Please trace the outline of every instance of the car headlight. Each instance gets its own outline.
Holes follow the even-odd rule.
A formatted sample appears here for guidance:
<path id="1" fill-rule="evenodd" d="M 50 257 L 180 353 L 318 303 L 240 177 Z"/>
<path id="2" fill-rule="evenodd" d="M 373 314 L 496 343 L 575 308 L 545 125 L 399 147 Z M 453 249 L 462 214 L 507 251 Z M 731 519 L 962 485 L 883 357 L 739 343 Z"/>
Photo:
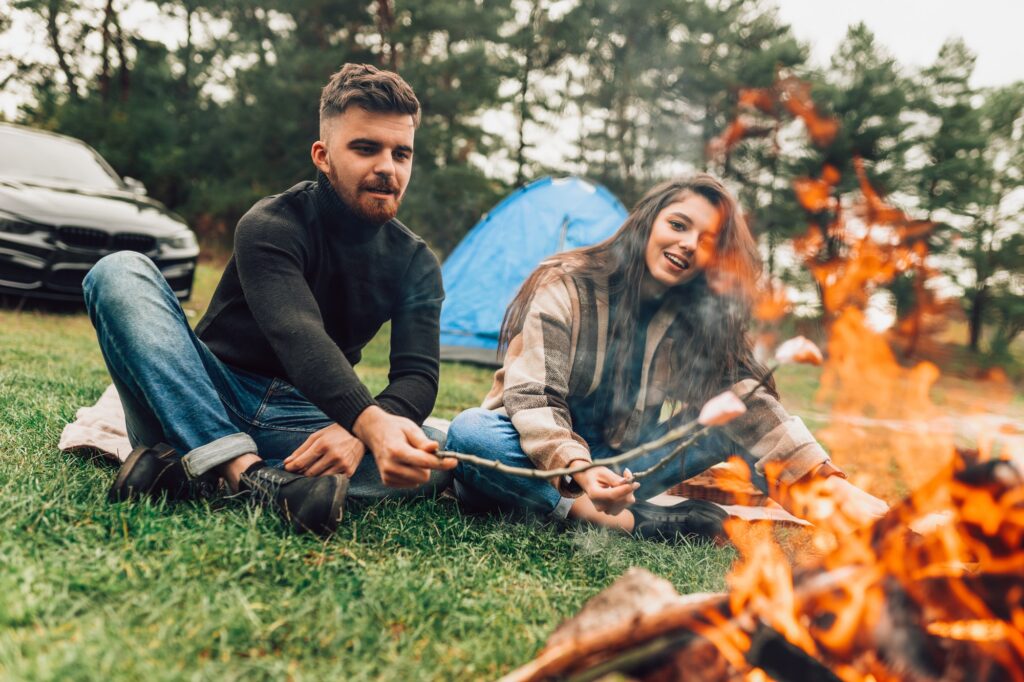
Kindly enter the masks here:
<path id="1" fill-rule="evenodd" d="M 166 237 L 159 238 L 160 243 L 165 246 L 171 249 L 178 250 L 193 249 L 199 247 L 194 234 L 190 231 L 186 231 Z"/>
<path id="2" fill-rule="evenodd" d="M 23 235 L 48 230 L 45 226 L 22 220 L 6 214 L 0 214 L 0 232 Z"/>

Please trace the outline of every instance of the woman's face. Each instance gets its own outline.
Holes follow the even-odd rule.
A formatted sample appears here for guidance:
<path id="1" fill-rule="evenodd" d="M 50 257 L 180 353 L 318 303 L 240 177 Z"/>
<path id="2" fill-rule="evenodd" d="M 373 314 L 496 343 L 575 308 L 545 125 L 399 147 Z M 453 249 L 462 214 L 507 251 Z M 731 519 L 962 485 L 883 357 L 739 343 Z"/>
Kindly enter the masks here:
<path id="1" fill-rule="evenodd" d="M 686 191 L 664 208 L 655 219 L 645 251 L 645 260 L 648 273 L 653 282 L 665 289 L 690 282 L 708 266 L 712 258 L 720 227 L 721 217 L 717 208 L 701 195 Z"/>

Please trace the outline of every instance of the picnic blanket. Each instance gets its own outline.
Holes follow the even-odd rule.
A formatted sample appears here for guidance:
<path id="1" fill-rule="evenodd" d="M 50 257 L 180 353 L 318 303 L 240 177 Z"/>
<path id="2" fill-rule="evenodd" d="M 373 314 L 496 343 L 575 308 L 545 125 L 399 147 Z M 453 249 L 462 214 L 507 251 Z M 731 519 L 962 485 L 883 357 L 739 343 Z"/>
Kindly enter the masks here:
<path id="1" fill-rule="evenodd" d="M 687 498 L 698 498 L 716 503 L 732 516 L 751 521 L 761 520 L 800 525 L 810 524 L 790 514 L 746 482 L 743 473 L 728 464 L 720 464 L 697 476 L 679 484 L 667 492 L 650 499 L 653 504 L 670 505 Z M 63 428 L 58 446 L 61 451 L 91 456 L 99 455 L 117 462 L 124 462 L 132 448 L 128 438 L 123 408 L 114 386 L 110 384 L 94 405 L 81 407 L 77 410 L 75 420 Z M 447 433 L 450 421 L 430 416 L 424 424 Z"/>

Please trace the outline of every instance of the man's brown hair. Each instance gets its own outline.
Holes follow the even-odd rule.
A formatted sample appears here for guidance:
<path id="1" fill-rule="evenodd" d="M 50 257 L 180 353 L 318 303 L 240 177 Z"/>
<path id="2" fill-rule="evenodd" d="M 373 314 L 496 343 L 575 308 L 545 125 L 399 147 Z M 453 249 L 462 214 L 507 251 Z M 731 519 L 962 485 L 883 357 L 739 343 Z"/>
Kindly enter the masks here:
<path id="1" fill-rule="evenodd" d="M 418 126 L 420 119 L 420 104 L 411 86 L 396 73 L 379 69 L 371 65 L 346 63 L 337 72 L 333 74 L 321 94 L 319 115 L 322 138 L 324 134 L 324 124 L 330 119 L 343 113 L 352 106 L 357 106 L 371 112 L 406 114 L 413 117 L 414 126 Z"/>

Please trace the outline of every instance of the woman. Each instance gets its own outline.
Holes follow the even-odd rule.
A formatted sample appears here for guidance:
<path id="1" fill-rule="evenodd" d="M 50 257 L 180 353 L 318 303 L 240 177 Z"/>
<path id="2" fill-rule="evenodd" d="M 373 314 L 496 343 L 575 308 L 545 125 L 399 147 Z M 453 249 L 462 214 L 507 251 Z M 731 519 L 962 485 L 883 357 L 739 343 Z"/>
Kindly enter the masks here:
<path id="1" fill-rule="evenodd" d="M 614 236 L 597 245 L 560 254 L 542 263 L 523 285 L 507 310 L 500 338 L 506 357 L 482 406 L 459 414 L 450 426 L 446 448 L 501 461 L 507 465 L 547 470 L 582 464 L 650 441 L 692 416 L 708 399 L 730 387 L 744 396 L 767 372 L 753 357 L 746 329 L 751 294 L 761 273 L 756 244 L 731 194 L 713 177 L 703 174 L 660 184 L 643 196 Z M 469 507 L 526 510 L 559 518 L 568 517 L 646 537 L 675 537 L 677 533 L 713 534 L 720 521 L 718 508 L 693 502 L 666 509 L 641 502 L 735 454 L 752 463 L 754 482 L 771 494 L 804 476 L 826 476 L 848 513 L 865 521 L 884 513 L 885 504 L 849 484 L 800 420 L 784 411 L 771 379 L 748 399 L 748 412 L 685 451 L 684 455 L 638 484 L 627 472 L 597 466 L 569 477 L 549 480 L 519 477 L 463 462 L 456 469 L 456 494 Z M 630 464 L 636 470 L 645 469 L 669 452 L 664 447 Z"/>

